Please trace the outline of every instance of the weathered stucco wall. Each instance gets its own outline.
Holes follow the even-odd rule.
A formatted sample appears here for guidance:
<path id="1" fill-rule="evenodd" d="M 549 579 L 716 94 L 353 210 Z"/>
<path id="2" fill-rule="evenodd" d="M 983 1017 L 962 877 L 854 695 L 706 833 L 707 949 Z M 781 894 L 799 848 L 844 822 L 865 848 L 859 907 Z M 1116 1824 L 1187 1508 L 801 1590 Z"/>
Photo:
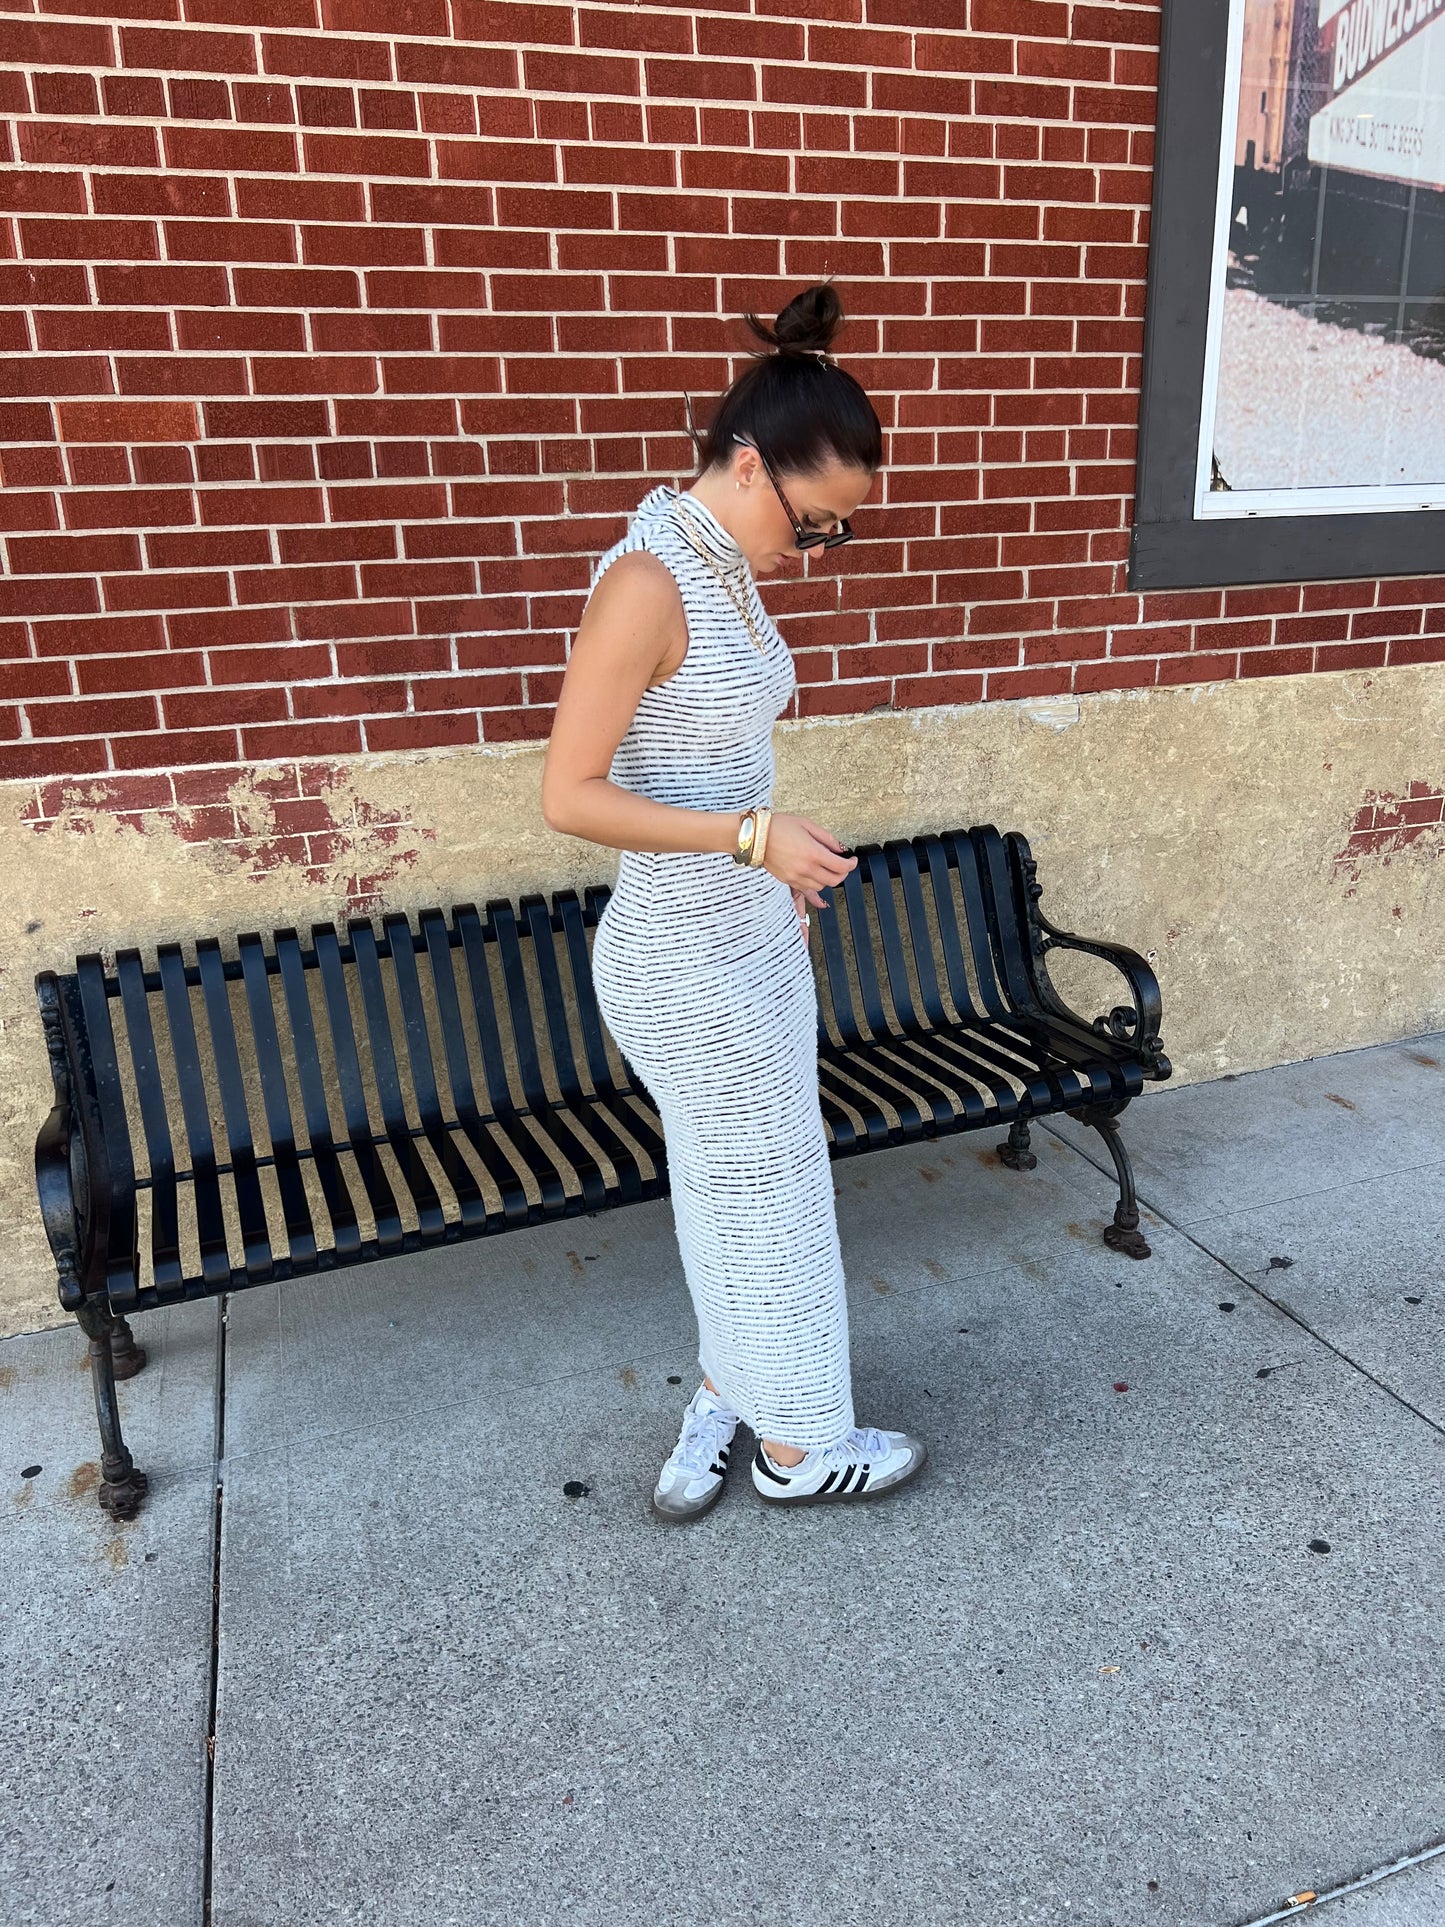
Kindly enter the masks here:
<path id="1" fill-rule="evenodd" d="M 1424 1032 L 1445 1025 L 1445 825 L 1445 669 L 1428 665 L 895 713 L 778 727 L 776 807 L 803 811 L 851 843 L 985 821 L 1027 833 L 1038 858 L 1044 911 L 1063 927 L 1128 943 L 1152 956 L 1163 987 L 1163 1038 L 1181 1083 Z M 550 833 L 539 816 L 541 746 L 258 768 L 234 788 L 230 840 L 206 839 L 207 817 L 180 808 L 119 816 L 106 806 L 104 782 L 0 786 L 0 863 L 12 912 L 0 937 L 0 1192 L 6 1259 L 0 1287 L 0 1334 L 61 1321 L 34 1201 L 30 1153 L 51 1092 L 31 982 L 41 967 L 68 968 L 77 952 L 343 917 L 357 903 L 407 909 L 612 879 L 615 853 Z M 1119 1000 L 1121 984 L 1109 970 L 1070 978 L 1060 961 L 1054 975 L 1090 1016 Z M 304 821 L 314 822 L 305 863 L 288 859 Z"/>

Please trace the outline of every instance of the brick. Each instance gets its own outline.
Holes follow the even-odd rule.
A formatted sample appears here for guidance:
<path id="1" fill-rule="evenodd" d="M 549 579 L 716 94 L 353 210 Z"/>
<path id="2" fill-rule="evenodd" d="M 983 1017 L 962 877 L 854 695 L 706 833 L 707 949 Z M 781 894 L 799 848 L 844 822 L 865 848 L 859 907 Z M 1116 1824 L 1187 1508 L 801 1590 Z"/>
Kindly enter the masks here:
<path id="1" fill-rule="evenodd" d="M 458 39 L 494 42 L 503 46 L 521 43 L 548 46 L 571 46 L 575 44 L 574 9 L 570 7 L 522 4 L 520 0 L 452 0 L 453 31 Z"/>
<path id="2" fill-rule="evenodd" d="M 164 130 L 167 164 L 176 168 L 225 171 L 294 172 L 298 166 L 296 138 L 291 132 L 250 128 L 173 126 Z"/>
<path id="3" fill-rule="evenodd" d="M 386 0 L 385 6 L 376 4 L 376 0 L 321 0 L 321 25 L 330 31 L 369 34 L 383 33 L 425 38 L 445 36 L 449 30 L 446 0 Z"/>
<path id="4" fill-rule="evenodd" d="M 689 53 L 693 52 L 693 22 L 688 14 L 647 13 L 631 10 L 622 14 L 614 9 L 578 8 L 578 40 L 582 47 L 630 51 Z M 741 49 L 734 47 L 723 50 L 736 54 Z"/>
<path id="5" fill-rule="evenodd" d="M 558 179 L 556 155 L 551 145 L 471 140 L 467 141 L 437 141 L 436 148 L 439 175 L 445 180 L 474 180 L 508 182 L 552 183 Z M 374 172 L 397 172 L 402 170 L 376 168 Z"/>
<path id="6" fill-rule="evenodd" d="M 157 259 L 159 251 L 156 230 L 151 222 L 80 219 L 60 220 L 22 219 L 19 224 L 23 254 L 33 259 L 120 260 L 129 262 Z"/>
<path id="7" fill-rule="evenodd" d="M 241 217 L 290 221 L 364 221 L 366 217 L 365 191 L 361 182 L 283 178 L 258 180 L 239 179 L 235 184 L 237 211 Z"/>
<path id="8" fill-rule="evenodd" d="M 114 46 L 110 26 L 101 24 L 85 25 L 41 18 L 29 19 L 8 15 L 5 22 L 6 60 L 27 66 L 73 66 L 102 68 L 114 65 Z"/>
<path id="9" fill-rule="evenodd" d="M 95 490 L 71 489 L 61 498 L 66 527 L 73 530 L 182 526 L 194 522 L 195 514 L 191 492 L 186 489 L 146 489 L 132 487 Z"/>
<path id="10" fill-rule="evenodd" d="M 640 61 L 597 54 L 575 54 L 527 51 L 523 56 L 525 84 L 529 90 L 546 93 L 570 93 L 635 96 L 641 92 Z"/>
<path id="11" fill-rule="evenodd" d="M 398 81 L 439 85 L 518 88 L 519 82 L 518 54 L 510 50 L 462 46 L 447 43 L 423 44 L 401 42 L 393 48 Z M 527 114 L 531 103 L 519 97 L 508 99 L 492 96 L 478 104 L 484 116 L 481 125 L 484 132 L 508 132 L 510 122 Z"/>
<path id="12" fill-rule="evenodd" d="M 199 31 L 192 28 L 121 26 L 119 32 L 122 65 L 130 68 L 155 69 L 168 73 L 248 74 L 256 71 L 254 38 L 251 34 Z"/>
<path id="13" fill-rule="evenodd" d="M 493 218 L 494 201 L 490 187 L 467 187 L 455 185 L 378 183 L 370 190 L 373 215 L 376 220 L 429 226 L 438 224 L 489 225 Z"/>
<path id="14" fill-rule="evenodd" d="M 27 710 L 32 732 L 36 737 L 53 737 L 97 735 L 116 735 L 151 729 L 157 726 L 158 710 L 154 697 L 148 695 L 107 701 L 60 701 L 35 704 Z"/>
<path id="15" fill-rule="evenodd" d="M 399 266 L 423 264 L 426 257 L 425 236 L 414 229 L 373 224 L 363 227 L 350 225 L 334 226 L 308 225 L 301 229 L 304 260 L 311 266 Z"/>
<path id="16" fill-rule="evenodd" d="M 428 177 L 431 172 L 430 148 L 425 140 L 368 133 L 362 134 L 307 134 L 303 136 L 304 159 L 307 172 L 378 177 Z"/>
<path id="17" fill-rule="evenodd" d="M 208 401 L 203 408 L 207 436 L 251 440 L 258 437 L 326 436 L 330 430 L 325 401 L 284 402 Z"/>
<path id="18" fill-rule="evenodd" d="M 116 767 L 125 770 L 192 768 L 209 763 L 230 764 L 239 755 L 235 729 L 181 732 L 157 730 L 151 732 L 112 740 L 112 751 Z"/>
<path id="19" fill-rule="evenodd" d="M 306 37 L 275 33 L 262 33 L 262 63 L 267 74 L 301 78 L 389 81 L 392 77 L 389 43 L 342 36 Z"/>
<path id="20" fill-rule="evenodd" d="M 21 160 L 39 165 L 147 167 L 157 165 L 159 154 L 154 130 L 148 127 L 96 123 L 22 121 L 17 129 Z"/>
<path id="21" fill-rule="evenodd" d="M 253 391 L 259 395 L 286 395 L 360 393 L 373 393 L 378 385 L 377 363 L 371 356 L 310 356 L 254 358 L 251 365 Z"/>
<path id="22" fill-rule="evenodd" d="M 83 214 L 86 210 L 84 180 L 80 174 L 27 170 L 14 170 L 0 175 L 0 210 L 31 214 L 42 213 Z"/>
<path id="23" fill-rule="evenodd" d="M 145 543 L 148 566 L 160 570 L 195 568 L 216 569 L 258 564 L 270 560 L 271 540 L 269 528 L 264 524 L 248 528 L 229 528 L 218 531 L 209 527 L 147 532 Z"/>

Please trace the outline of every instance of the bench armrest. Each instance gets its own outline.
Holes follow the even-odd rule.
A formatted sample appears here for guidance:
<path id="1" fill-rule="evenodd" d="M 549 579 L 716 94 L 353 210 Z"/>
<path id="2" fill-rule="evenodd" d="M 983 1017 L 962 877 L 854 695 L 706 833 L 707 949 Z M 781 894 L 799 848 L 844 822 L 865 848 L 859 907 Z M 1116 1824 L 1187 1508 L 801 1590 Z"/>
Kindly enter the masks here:
<path id="1" fill-rule="evenodd" d="M 46 1235 L 56 1262 L 59 1299 L 64 1308 L 73 1312 L 86 1296 L 81 1282 L 80 1235 L 75 1160 L 79 1155 L 83 1185 L 84 1150 L 77 1140 L 71 1097 L 71 1079 L 60 1008 L 59 984 L 53 973 L 47 972 L 37 978 L 36 986 L 56 1099 L 38 1134 L 34 1152 L 38 1200 Z"/>
<path id="2" fill-rule="evenodd" d="M 1038 907 L 1043 890 L 1037 879 L 1037 864 L 1023 836 L 1015 832 L 1006 839 L 1012 850 L 1027 912 L 1029 974 L 1041 1006 L 1055 1015 L 1083 1025 L 1096 1034 L 1131 1047 L 1153 1080 L 1168 1079 L 1173 1068 L 1163 1051 L 1161 1037 L 1162 1005 L 1158 978 L 1145 958 L 1128 946 L 1060 930 Z M 1066 1003 L 1049 977 L 1046 958 L 1049 949 L 1075 950 L 1098 958 L 1119 970 L 1128 984 L 1133 1004 L 1114 1006 L 1107 1014 L 1088 1021 Z"/>
<path id="3" fill-rule="evenodd" d="M 1041 937 L 1038 943 L 1036 976 L 1041 995 L 1063 1014 L 1073 1015 L 1049 979 L 1044 958 L 1050 949 L 1075 950 L 1098 958 L 1117 968 L 1126 979 L 1133 1000 L 1132 1005 L 1115 1005 L 1106 1015 L 1095 1017 L 1088 1026 L 1097 1034 L 1129 1045 L 1157 1078 L 1168 1077 L 1172 1068 L 1163 1052 L 1161 1036 L 1162 1006 L 1158 979 L 1148 962 L 1131 948 L 1062 931 L 1036 910 Z"/>

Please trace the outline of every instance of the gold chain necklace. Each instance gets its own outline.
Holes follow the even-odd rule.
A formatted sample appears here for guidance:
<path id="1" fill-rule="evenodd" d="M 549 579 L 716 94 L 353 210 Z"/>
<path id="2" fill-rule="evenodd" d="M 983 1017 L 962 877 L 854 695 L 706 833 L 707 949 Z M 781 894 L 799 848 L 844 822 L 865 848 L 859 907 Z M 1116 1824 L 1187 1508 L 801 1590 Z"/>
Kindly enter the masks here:
<path id="1" fill-rule="evenodd" d="M 752 641 L 761 654 L 767 655 L 768 642 L 760 637 L 752 613 L 745 600 L 740 600 L 731 584 L 702 542 L 701 535 L 688 512 L 682 508 L 680 497 L 675 505 L 684 527 L 684 538 L 688 544 L 709 566 L 743 620 Z"/>

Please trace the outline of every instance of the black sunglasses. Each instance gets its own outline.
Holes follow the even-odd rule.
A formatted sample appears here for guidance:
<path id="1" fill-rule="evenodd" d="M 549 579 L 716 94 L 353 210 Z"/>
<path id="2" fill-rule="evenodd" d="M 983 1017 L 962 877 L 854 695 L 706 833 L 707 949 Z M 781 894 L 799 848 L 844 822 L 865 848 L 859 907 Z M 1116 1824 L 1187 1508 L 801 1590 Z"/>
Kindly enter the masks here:
<path id="1" fill-rule="evenodd" d="M 808 530 L 803 527 L 790 504 L 766 455 L 757 444 L 741 434 L 734 433 L 734 440 L 758 453 L 773 486 L 794 530 L 797 548 L 806 550 L 820 545 L 829 548 L 854 540 L 854 533 L 848 518 L 839 518 L 839 527 L 831 532 Z"/>

